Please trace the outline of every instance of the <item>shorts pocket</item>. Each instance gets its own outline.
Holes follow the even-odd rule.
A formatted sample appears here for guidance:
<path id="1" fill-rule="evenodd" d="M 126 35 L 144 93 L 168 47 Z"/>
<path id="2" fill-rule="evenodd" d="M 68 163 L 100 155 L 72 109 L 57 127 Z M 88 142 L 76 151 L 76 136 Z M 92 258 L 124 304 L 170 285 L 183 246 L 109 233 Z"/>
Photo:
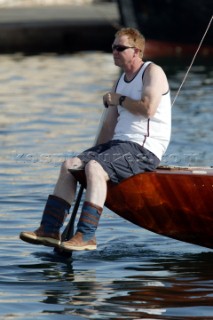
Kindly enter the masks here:
<path id="1" fill-rule="evenodd" d="M 116 160 L 111 162 L 110 165 L 114 173 L 116 174 L 118 181 L 122 181 L 122 180 L 130 177 L 136 174 L 143 172 L 145 170 L 142 170 L 139 166 L 137 162 L 131 154 L 132 153 L 128 153 L 124 155 L 123 155 Z"/>
<path id="2" fill-rule="evenodd" d="M 144 172 L 144 170 L 143 166 L 140 166 L 141 162 L 134 158 L 132 154 L 131 153 L 127 153 L 129 154 L 124 155 L 124 158 L 127 164 L 127 165 L 129 168 L 130 175 L 134 175 Z"/>

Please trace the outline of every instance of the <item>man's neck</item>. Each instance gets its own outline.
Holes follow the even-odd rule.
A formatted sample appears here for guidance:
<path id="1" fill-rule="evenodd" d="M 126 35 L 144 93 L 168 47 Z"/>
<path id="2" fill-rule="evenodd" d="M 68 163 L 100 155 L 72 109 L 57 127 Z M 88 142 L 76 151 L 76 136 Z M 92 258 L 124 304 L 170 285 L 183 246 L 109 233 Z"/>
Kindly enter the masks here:
<path id="1" fill-rule="evenodd" d="M 140 69 L 144 62 L 140 59 L 140 60 L 135 61 L 135 63 L 126 67 L 124 71 L 125 72 L 125 76 L 128 81 L 131 81 L 135 76 Z"/>

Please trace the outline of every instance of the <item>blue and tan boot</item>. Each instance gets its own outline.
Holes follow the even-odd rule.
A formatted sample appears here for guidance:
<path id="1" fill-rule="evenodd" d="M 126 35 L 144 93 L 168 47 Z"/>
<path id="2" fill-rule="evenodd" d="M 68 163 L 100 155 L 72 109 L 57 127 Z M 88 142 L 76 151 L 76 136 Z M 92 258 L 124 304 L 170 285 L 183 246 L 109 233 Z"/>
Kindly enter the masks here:
<path id="1" fill-rule="evenodd" d="M 95 231 L 96 231 L 103 208 L 100 207 L 87 201 L 85 201 L 83 205 L 81 215 L 79 221 L 77 225 L 77 230 L 75 235 L 68 241 L 62 242 L 60 246 L 63 250 L 70 251 L 93 250 L 97 249 L 97 245 L 95 235 Z"/>
<path id="2" fill-rule="evenodd" d="M 37 244 L 37 245 L 41 244 L 54 247 L 60 245 L 61 241 L 60 228 L 62 227 L 70 208 L 70 204 L 64 200 L 58 197 L 53 195 L 49 195 L 43 214 L 41 222 L 40 227 L 33 232 L 28 231 L 20 233 L 20 239 L 26 242 L 33 244 Z"/>

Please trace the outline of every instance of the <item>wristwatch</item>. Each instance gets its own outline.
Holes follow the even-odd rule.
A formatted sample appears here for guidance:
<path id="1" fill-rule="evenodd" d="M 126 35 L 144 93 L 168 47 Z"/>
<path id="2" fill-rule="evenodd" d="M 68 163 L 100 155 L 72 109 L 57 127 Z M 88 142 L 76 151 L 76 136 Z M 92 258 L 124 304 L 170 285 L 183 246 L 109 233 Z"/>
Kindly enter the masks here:
<path id="1" fill-rule="evenodd" d="M 121 107 L 123 102 L 126 98 L 126 96 L 120 96 L 119 100 L 119 104 Z"/>

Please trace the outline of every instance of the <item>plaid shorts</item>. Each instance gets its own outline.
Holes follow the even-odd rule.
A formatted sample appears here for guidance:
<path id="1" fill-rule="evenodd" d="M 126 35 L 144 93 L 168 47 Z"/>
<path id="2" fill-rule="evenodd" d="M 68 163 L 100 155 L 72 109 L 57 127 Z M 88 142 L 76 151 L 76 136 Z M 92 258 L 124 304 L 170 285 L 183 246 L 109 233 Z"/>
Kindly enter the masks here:
<path id="1" fill-rule="evenodd" d="M 86 164 L 91 160 L 97 161 L 103 168 L 107 173 L 111 181 L 117 184 L 123 180 L 136 174 L 141 173 L 147 171 L 154 171 L 161 161 L 151 152 L 138 144 L 134 142 L 117 140 L 111 140 L 109 142 L 95 146 L 86 150 L 82 153 L 77 156 L 79 158 Z"/>

